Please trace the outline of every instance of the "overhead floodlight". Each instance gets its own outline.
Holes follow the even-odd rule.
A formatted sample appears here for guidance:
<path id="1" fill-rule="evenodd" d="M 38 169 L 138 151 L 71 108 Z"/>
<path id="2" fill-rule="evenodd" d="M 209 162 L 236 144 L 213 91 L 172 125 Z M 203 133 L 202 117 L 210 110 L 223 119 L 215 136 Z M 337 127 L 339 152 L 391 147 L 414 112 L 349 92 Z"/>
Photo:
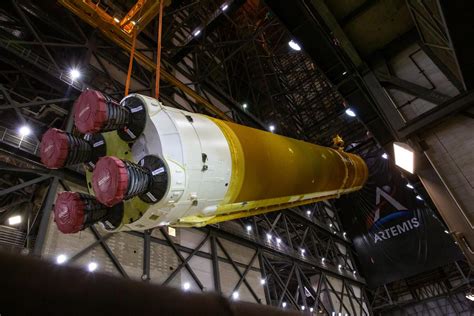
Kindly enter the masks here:
<path id="1" fill-rule="evenodd" d="M 131 24 L 135 26 L 136 24 L 136 22 L 135 21 L 131 21 Z"/>
<path id="2" fill-rule="evenodd" d="M 356 115 L 356 114 L 351 108 L 347 108 L 345 111 L 346 114 L 351 117 L 355 117 Z"/>
<path id="3" fill-rule="evenodd" d="M 311 211 L 309 210 L 307 210 L 306 213 L 309 217 L 311 215 Z"/>
<path id="4" fill-rule="evenodd" d="M 182 288 L 184 291 L 188 291 L 189 290 L 191 286 L 189 282 L 185 282 L 184 284 L 183 282 Z"/>
<path id="5" fill-rule="evenodd" d="M 383 153 L 382 156 L 383 159 L 388 159 L 388 154 L 387 153 Z"/>
<path id="6" fill-rule="evenodd" d="M 342 269 L 342 265 L 340 263 L 338 266 L 339 271 L 340 270 Z"/>
<path id="7" fill-rule="evenodd" d="M 79 70 L 75 68 L 71 68 L 73 69 L 70 69 L 69 74 L 72 80 L 75 80 L 81 77 L 81 74 Z"/>
<path id="8" fill-rule="evenodd" d="M 471 301 L 474 301 L 474 288 L 472 288 L 469 290 L 470 291 L 466 293 L 465 297 Z"/>
<path id="9" fill-rule="evenodd" d="M 333 224 L 331 223 L 330 222 L 329 227 L 333 227 Z"/>
<path id="10" fill-rule="evenodd" d="M 305 310 L 305 306 L 303 304 L 301 307 L 302 312 L 303 311 Z"/>
<path id="11" fill-rule="evenodd" d="M 314 310 L 314 308 L 312 307 L 310 307 L 309 311 L 312 313 Z"/>
<path id="12" fill-rule="evenodd" d="M 405 170 L 413 174 L 414 172 L 414 152 L 412 148 L 408 145 L 404 143 L 398 142 L 394 142 L 393 146 L 394 150 L 395 158 L 395 164 Z"/>
<path id="13" fill-rule="evenodd" d="M 29 126 L 25 125 L 23 126 L 21 126 L 18 131 L 19 131 L 20 136 L 23 137 L 27 136 L 31 134 L 31 130 Z"/>
<path id="14" fill-rule="evenodd" d="M 355 269 L 353 272 L 353 275 L 356 275 L 357 273 L 357 271 Z"/>
<path id="15" fill-rule="evenodd" d="M 304 255 L 306 251 L 303 247 L 301 250 L 300 250 L 302 255 Z"/>
<path id="16" fill-rule="evenodd" d="M 269 233 L 268 234 L 267 232 L 266 237 L 269 242 L 272 238 L 272 235 Z"/>
<path id="17" fill-rule="evenodd" d="M 56 259 L 56 263 L 58 264 L 62 264 L 67 261 L 67 256 L 63 254 L 61 254 L 57 256 Z"/>
<path id="18" fill-rule="evenodd" d="M 282 307 L 285 308 L 286 308 L 287 304 L 286 302 L 282 302 Z"/>
<path id="19" fill-rule="evenodd" d="M 119 21 L 121 20 L 116 17 L 114 17 L 114 21 L 117 23 L 121 22 Z"/>
<path id="20" fill-rule="evenodd" d="M 414 186 L 409 183 L 408 184 L 407 182 L 406 187 L 410 189 L 414 189 Z"/>
<path id="21" fill-rule="evenodd" d="M 260 281 L 260 283 L 261 285 L 265 285 L 266 284 L 266 280 L 262 278 Z"/>
<path id="22" fill-rule="evenodd" d="M 94 272 L 96 269 L 97 271 L 98 265 L 96 262 L 90 262 L 88 265 L 88 271 L 90 272 Z"/>
<path id="23" fill-rule="evenodd" d="M 19 215 L 14 215 L 16 216 L 12 216 L 8 218 L 8 221 L 9 225 L 16 225 L 21 223 L 22 221 L 22 217 Z"/>
<path id="24" fill-rule="evenodd" d="M 419 194 L 418 196 L 417 194 L 416 199 L 423 201 L 423 199 Z"/>
<path id="25" fill-rule="evenodd" d="M 276 238 L 276 243 L 279 244 L 281 243 L 281 238 Z"/>
<path id="26" fill-rule="evenodd" d="M 235 301 L 236 300 L 239 298 L 239 292 L 235 291 L 232 293 L 232 297 Z"/>
<path id="27" fill-rule="evenodd" d="M 194 31 L 193 34 L 195 37 L 198 36 L 201 32 L 201 30 L 197 29 L 199 30 Z"/>
<path id="28" fill-rule="evenodd" d="M 246 227 L 246 231 L 249 232 L 252 230 L 252 226 L 251 225 L 247 225 Z"/>
<path id="29" fill-rule="evenodd" d="M 443 231 L 447 234 L 449 234 L 449 231 L 447 230 L 445 230 Z"/>
<path id="30" fill-rule="evenodd" d="M 223 4 L 225 5 L 222 5 L 221 9 L 222 11 L 226 11 L 228 8 L 228 4 Z"/>
<path id="31" fill-rule="evenodd" d="M 288 43 L 288 44 L 290 47 L 291 48 L 296 51 L 300 51 L 301 49 L 300 45 L 293 40 L 290 40 Z"/>
<path id="32" fill-rule="evenodd" d="M 321 263 L 324 264 L 325 264 L 326 259 L 324 256 L 321 260 Z"/>
<path id="33" fill-rule="evenodd" d="M 269 127 L 269 131 L 272 132 L 276 131 L 275 130 L 275 126 L 274 125 L 270 125 Z"/>
<path id="34" fill-rule="evenodd" d="M 347 73 L 347 71 L 344 71 L 342 74 L 342 75 L 346 75 Z"/>
<path id="35" fill-rule="evenodd" d="M 245 109 L 249 106 L 247 105 L 249 104 L 245 103 L 243 104 L 242 105 L 243 109 Z"/>

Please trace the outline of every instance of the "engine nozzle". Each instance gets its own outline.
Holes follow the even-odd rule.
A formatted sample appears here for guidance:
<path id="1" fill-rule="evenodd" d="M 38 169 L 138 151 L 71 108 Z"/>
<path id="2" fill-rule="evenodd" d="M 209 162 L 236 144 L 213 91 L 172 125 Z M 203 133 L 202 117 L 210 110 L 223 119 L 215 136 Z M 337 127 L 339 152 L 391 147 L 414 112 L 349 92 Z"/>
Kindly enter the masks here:
<path id="1" fill-rule="evenodd" d="M 96 196 L 99 201 L 105 205 L 112 206 L 124 200 L 128 199 L 146 192 L 151 182 L 152 176 L 149 170 L 131 162 L 122 160 L 115 157 L 108 156 L 100 158 L 93 173 L 92 180 L 92 185 Z"/>
<path id="2" fill-rule="evenodd" d="M 122 201 L 137 196 L 142 200 L 147 203 L 153 204 L 162 199 L 165 195 L 169 184 L 168 169 L 162 159 L 156 156 L 147 155 L 137 164 L 114 157 L 108 156 L 100 158 L 93 172 L 92 179 L 92 185 L 95 195 L 100 202 L 108 206 L 112 206 Z"/>
<path id="3" fill-rule="evenodd" d="M 82 133 L 93 133 L 110 131 L 125 128 L 130 120 L 130 111 L 126 108 L 104 94 L 98 91 L 92 90 L 83 91 L 75 103 L 74 116 L 75 127 Z"/>
<path id="4" fill-rule="evenodd" d="M 92 159 L 92 147 L 87 141 L 71 134 L 55 128 L 51 128 L 43 135 L 40 147 L 40 157 L 43 164 L 50 169 L 62 168 L 62 167 L 88 161 Z"/>
<path id="5" fill-rule="evenodd" d="M 58 195 L 54 209 L 54 218 L 57 226 L 60 231 L 66 234 L 70 234 L 78 232 L 102 220 L 107 227 L 112 229 L 119 226 L 123 215 L 123 205 L 118 205 L 113 208 L 109 208 L 99 203 L 93 196 L 74 192 L 61 192 Z"/>

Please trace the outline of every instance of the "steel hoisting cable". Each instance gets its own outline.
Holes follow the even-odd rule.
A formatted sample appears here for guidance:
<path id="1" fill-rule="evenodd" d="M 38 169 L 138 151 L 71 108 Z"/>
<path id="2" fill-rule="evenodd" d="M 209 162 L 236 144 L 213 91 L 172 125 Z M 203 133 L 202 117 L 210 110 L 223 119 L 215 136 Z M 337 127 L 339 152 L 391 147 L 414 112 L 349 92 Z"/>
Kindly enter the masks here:
<path id="1" fill-rule="evenodd" d="M 136 38 L 138 33 L 137 31 L 137 27 L 134 27 L 133 30 L 133 35 L 132 46 L 130 54 L 130 58 L 128 70 L 127 75 L 124 95 L 127 96 L 129 92 L 131 76 L 132 72 L 134 56 L 135 52 L 136 44 Z"/>
<path id="2" fill-rule="evenodd" d="M 155 85 L 155 98 L 159 100 L 160 88 L 160 73 L 161 61 L 161 52 L 162 30 L 163 7 L 164 0 L 160 0 L 159 14 L 158 29 L 157 50 L 157 56 L 156 69 L 155 74 L 156 72 Z"/>

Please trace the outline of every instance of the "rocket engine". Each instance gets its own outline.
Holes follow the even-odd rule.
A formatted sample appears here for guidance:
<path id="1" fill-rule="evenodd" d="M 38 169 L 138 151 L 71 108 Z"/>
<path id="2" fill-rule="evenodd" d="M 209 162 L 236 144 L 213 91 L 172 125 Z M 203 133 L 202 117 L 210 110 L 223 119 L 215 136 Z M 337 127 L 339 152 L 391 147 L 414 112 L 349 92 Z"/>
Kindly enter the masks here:
<path id="1" fill-rule="evenodd" d="M 85 165 L 89 194 L 63 192 L 58 195 L 54 210 L 56 224 L 62 233 L 75 233 L 97 222 L 101 222 L 108 231 L 143 230 L 163 225 L 182 226 L 200 226 L 269 212 L 337 197 L 343 194 L 359 190 L 367 180 L 368 172 L 367 166 L 359 156 L 320 146 L 202 115 L 164 106 L 158 100 L 138 94 L 131 94 L 118 103 L 102 93 L 88 89 L 80 95 L 74 106 L 74 118 L 76 129 L 86 136 L 80 137 L 55 129 L 48 130 L 43 136 L 41 144 L 41 160 L 49 168 L 59 168 L 80 163 Z"/>

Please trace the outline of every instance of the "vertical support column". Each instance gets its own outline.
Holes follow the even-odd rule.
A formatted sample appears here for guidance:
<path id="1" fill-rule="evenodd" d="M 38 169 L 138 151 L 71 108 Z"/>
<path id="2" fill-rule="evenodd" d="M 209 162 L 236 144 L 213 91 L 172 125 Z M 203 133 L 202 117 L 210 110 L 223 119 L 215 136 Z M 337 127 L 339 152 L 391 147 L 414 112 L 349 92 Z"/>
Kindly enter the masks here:
<path id="1" fill-rule="evenodd" d="M 149 282 L 151 278 L 150 277 L 150 264 L 151 244 L 151 230 L 146 230 L 143 235 L 144 243 L 143 267 L 143 271 L 142 280 L 146 282 Z"/>
<path id="2" fill-rule="evenodd" d="M 264 289 L 265 299 L 267 305 L 271 305 L 271 297 L 269 287 L 269 278 L 265 268 L 263 256 L 262 251 L 263 250 L 259 249 L 259 254 L 258 254 L 260 270 L 261 270 L 262 278 L 265 279 Z"/>
<path id="3" fill-rule="evenodd" d="M 211 253 L 212 259 L 213 275 L 214 289 L 216 293 L 222 294 L 220 278 L 220 273 L 219 269 L 218 256 L 216 241 L 216 236 L 211 232 L 210 240 L 211 244 Z"/>
<path id="4" fill-rule="evenodd" d="M 42 204 L 40 211 L 41 216 L 41 220 L 33 250 L 33 255 L 41 257 L 44 245 L 45 238 L 48 230 L 49 223 L 49 219 L 52 211 L 53 205 L 54 200 L 56 195 L 59 182 L 59 178 L 55 176 L 52 180 Z"/>

